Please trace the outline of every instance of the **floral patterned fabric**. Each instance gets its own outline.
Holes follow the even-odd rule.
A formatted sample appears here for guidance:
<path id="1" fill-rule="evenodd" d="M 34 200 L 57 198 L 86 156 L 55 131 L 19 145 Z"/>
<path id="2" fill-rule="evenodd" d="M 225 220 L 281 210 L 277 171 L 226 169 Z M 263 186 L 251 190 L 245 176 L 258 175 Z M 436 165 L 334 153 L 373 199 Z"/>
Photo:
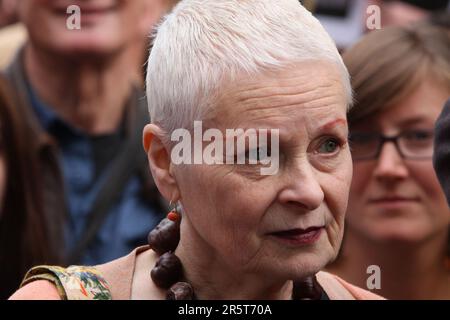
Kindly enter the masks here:
<path id="1" fill-rule="evenodd" d="M 113 300 L 108 285 L 97 269 L 93 267 L 75 266 L 71 266 L 67 268 L 52 266 L 39 266 L 30 270 L 26 275 L 21 285 L 21 287 L 31 282 L 39 280 L 47 280 L 53 283 L 56 287 L 62 300 Z"/>

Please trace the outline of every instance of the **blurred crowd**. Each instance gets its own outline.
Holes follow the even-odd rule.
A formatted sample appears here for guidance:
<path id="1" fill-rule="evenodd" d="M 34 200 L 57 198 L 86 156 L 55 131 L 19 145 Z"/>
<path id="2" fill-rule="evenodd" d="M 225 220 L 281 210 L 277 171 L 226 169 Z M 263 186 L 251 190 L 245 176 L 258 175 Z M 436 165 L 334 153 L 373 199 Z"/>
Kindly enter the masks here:
<path id="1" fill-rule="evenodd" d="M 0 0 L 0 163 L 0 300 L 9 297 L 18 287 L 27 270 L 39 264 L 100 264 L 122 256 L 146 241 L 147 234 L 167 212 L 168 203 L 161 197 L 149 172 L 146 155 L 142 150 L 142 128 L 149 122 L 148 109 L 144 97 L 145 64 L 151 44 L 151 30 L 178 0 Z M 383 289 L 372 288 L 375 292 L 388 298 L 449 298 L 449 238 L 450 210 L 432 165 L 434 124 L 450 95 L 450 0 L 411 0 L 399 1 L 377 0 L 306 0 L 301 2 L 316 15 L 337 43 L 352 78 L 356 107 L 349 114 L 350 136 L 354 138 L 354 181 L 351 189 L 344 244 L 339 257 L 329 269 L 348 281 L 366 289 L 367 265 L 379 265 L 385 274 Z M 363 204 L 365 199 L 407 196 L 414 193 L 427 200 L 424 208 L 407 216 L 410 221 L 382 217 Z M 81 30 L 67 29 L 67 9 L 72 3 L 81 6 Z M 365 21 L 377 11 L 367 11 L 370 5 L 379 8 L 381 26 L 371 31 Z M 418 123 L 401 122 L 415 114 Z M 385 143 L 394 136 L 395 144 Z"/>

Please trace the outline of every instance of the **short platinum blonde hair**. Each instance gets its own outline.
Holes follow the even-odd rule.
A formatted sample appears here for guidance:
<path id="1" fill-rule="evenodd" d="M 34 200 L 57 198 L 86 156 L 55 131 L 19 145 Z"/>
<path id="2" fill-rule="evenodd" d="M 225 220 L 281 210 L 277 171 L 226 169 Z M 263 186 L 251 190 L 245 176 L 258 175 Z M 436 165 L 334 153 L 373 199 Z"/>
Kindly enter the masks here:
<path id="1" fill-rule="evenodd" d="M 201 120 L 214 105 L 219 94 L 221 86 L 240 75 L 252 75 L 308 60 L 325 60 L 334 63 L 341 72 L 343 84 L 347 94 L 350 107 L 352 99 L 352 94 L 348 72 L 333 41 L 315 17 L 296 0 L 182 0 L 155 30 L 156 34 L 148 62 L 147 77 L 147 96 L 151 120 L 169 134 L 177 128 L 191 129 L 194 120 Z"/>

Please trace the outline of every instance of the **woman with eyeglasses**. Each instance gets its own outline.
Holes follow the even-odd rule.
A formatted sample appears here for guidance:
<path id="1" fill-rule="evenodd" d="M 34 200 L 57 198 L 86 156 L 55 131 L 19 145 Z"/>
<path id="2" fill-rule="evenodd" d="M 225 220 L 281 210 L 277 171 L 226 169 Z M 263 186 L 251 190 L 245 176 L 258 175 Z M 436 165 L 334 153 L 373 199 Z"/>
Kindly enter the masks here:
<path id="1" fill-rule="evenodd" d="M 389 299 L 450 299 L 450 271 L 448 263 L 450 211 L 432 165 L 434 124 L 450 94 L 450 40 L 448 31 L 424 24 L 406 28 L 393 27 L 370 33 L 344 54 L 344 61 L 350 73 L 355 94 L 355 105 L 349 114 L 350 138 L 354 170 L 346 221 L 345 237 L 339 257 L 330 269 L 349 282 L 371 290 Z"/>

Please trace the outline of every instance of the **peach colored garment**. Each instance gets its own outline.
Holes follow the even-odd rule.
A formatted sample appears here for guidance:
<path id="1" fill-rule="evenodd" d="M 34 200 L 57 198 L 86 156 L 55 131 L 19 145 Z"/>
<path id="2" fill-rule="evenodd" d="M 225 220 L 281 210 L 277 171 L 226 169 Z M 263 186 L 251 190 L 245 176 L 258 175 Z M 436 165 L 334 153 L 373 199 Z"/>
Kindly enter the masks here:
<path id="1" fill-rule="evenodd" d="M 142 252 L 148 250 L 149 246 L 144 246 L 136 249 L 128 255 L 108 263 L 96 267 L 101 273 L 109 286 L 113 300 L 128 300 L 131 296 L 131 287 L 137 255 Z M 326 272 L 318 272 L 317 279 L 331 300 L 377 300 L 384 299 L 379 296 L 350 284 L 336 276 Z M 39 280 L 28 284 L 20 289 L 9 298 L 12 300 L 61 300 L 56 288 L 51 282 L 44 280 Z"/>

